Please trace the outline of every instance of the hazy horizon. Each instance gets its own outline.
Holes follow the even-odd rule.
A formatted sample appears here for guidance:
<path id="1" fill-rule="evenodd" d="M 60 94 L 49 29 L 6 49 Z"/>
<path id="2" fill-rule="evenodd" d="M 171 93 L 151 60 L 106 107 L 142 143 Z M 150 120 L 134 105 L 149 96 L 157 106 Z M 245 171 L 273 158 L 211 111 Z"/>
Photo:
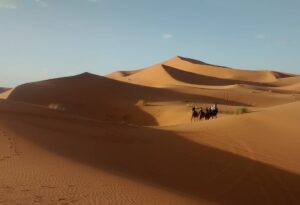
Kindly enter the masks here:
<path id="1" fill-rule="evenodd" d="M 102 75 L 118 70 L 126 70 L 143 68 L 166 60 L 178 55 L 203 61 L 207 63 L 236 68 L 260 70 L 272 70 L 296 74 L 300 74 L 300 60 L 298 56 L 300 52 L 300 15 L 298 11 L 300 7 L 300 2 L 292 1 L 272 0 L 244 2 L 233 0 L 226 1 L 216 0 L 194 0 L 184 1 L 177 0 L 155 1 L 143 1 L 131 0 L 127 1 L 111 0 L 0 0 L 0 71 L 0 87 L 13 87 L 24 83 L 58 77 L 74 75 L 86 72 Z"/>

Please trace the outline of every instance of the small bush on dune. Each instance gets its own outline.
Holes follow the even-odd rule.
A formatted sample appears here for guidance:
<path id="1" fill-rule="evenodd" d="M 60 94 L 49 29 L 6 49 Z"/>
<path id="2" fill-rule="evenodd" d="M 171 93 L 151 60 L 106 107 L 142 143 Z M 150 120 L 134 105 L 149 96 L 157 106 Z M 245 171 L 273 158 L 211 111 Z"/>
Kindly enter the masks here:
<path id="1" fill-rule="evenodd" d="M 65 111 L 66 109 L 64 106 L 58 103 L 50 103 L 48 106 L 49 109 L 54 110 L 61 111 Z"/>
<path id="2" fill-rule="evenodd" d="M 248 109 L 245 107 L 240 107 L 236 109 L 236 114 L 241 114 L 248 113 Z"/>

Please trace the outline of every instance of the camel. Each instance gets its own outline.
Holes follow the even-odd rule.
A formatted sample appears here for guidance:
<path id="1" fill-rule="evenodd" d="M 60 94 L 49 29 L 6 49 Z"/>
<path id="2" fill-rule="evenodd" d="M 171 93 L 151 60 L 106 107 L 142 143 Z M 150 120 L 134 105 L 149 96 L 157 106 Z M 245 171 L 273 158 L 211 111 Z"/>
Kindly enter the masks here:
<path id="1" fill-rule="evenodd" d="M 217 118 L 218 110 L 217 104 L 214 104 L 212 107 L 206 108 L 205 119 L 208 120 L 211 118 L 213 118 L 211 119 Z"/>
<path id="2" fill-rule="evenodd" d="M 207 120 L 217 118 L 218 111 L 217 104 L 212 105 L 214 106 L 208 107 L 207 106 L 206 111 L 203 111 L 203 108 L 201 107 L 199 112 L 197 112 L 196 107 L 193 107 L 192 110 L 191 123 L 193 120 L 196 121 L 200 120 L 201 121 L 203 119 Z"/>
<path id="3" fill-rule="evenodd" d="M 194 121 L 197 121 L 199 116 L 199 113 L 197 112 L 195 107 L 193 107 L 192 110 L 191 123 L 194 119 Z"/>
<path id="4" fill-rule="evenodd" d="M 201 106 L 199 114 L 199 120 L 201 120 L 205 118 L 205 113 L 202 108 Z"/>

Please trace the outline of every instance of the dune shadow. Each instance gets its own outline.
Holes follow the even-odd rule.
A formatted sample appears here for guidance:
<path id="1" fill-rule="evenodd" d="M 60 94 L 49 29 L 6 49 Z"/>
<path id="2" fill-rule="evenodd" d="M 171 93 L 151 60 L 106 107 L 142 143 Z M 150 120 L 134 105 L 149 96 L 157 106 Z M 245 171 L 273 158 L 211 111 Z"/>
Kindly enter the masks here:
<path id="1" fill-rule="evenodd" d="M 229 205 L 278 204 L 300 204 L 300 176 L 248 158 L 193 142 L 172 132 L 153 128 L 111 124 L 78 120 L 46 119 L 42 117 L 34 116 L 27 117 L 23 114 L 0 113 L 0 121 L 21 136 L 48 150 L 90 166 L 164 189 L 181 193 L 186 196 L 200 200 L 205 199 L 215 203 Z"/>
<path id="2" fill-rule="evenodd" d="M 163 67 L 169 74 L 171 76 L 175 79 L 182 82 L 199 85 L 205 85 L 220 86 L 231 85 L 242 84 L 260 86 L 270 86 L 269 84 L 256 82 L 246 81 L 227 79 L 225 79 L 214 77 L 198 74 L 186 71 L 183 71 L 173 67 L 165 65 L 162 65 Z"/>
<path id="3" fill-rule="evenodd" d="M 205 63 L 205 62 L 189 58 L 179 56 L 177 57 L 181 59 L 181 60 L 189 62 L 193 64 L 203 65 L 207 65 L 221 68 L 232 69 L 232 68 L 224 66 L 217 65 Z M 278 71 L 272 71 L 276 78 L 280 79 L 281 78 L 285 78 L 294 77 L 295 75 L 293 74 L 277 72 Z"/>

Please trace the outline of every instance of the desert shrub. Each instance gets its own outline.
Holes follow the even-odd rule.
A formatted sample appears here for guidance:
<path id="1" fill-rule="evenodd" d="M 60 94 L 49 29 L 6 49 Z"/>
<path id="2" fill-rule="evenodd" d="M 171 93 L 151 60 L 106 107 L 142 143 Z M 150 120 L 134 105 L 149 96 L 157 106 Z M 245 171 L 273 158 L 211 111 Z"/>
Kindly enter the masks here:
<path id="1" fill-rule="evenodd" d="M 54 110 L 61 111 L 65 111 L 66 109 L 64 106 L 58 103 L 50 103 L 48 106 L 49 109 Z"/>
<path id="2" fill-rule="evenodd" d="M 238 107 L 236 110 L 236 114 L 241 114 L 248 113 L 248 109 L 245 107 Z"/>

